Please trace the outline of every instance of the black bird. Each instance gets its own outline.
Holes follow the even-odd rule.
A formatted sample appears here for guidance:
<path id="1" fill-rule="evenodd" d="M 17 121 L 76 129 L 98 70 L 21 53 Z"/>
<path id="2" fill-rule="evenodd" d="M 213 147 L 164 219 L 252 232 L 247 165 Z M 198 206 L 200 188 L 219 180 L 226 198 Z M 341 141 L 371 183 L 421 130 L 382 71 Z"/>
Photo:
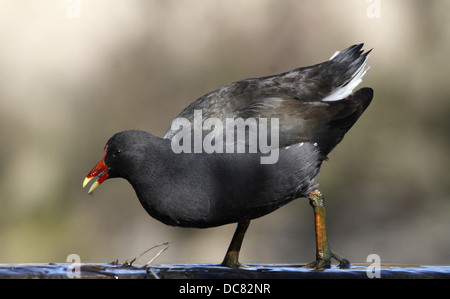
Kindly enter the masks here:
<path id="1" fill-rule="evenodd" d="M 362 51 L 363 43 L 335 53 L 329 61 L 271 76 L 241 80 L 200 97 L 181 112 L 163 138 L 138 130 L 129 130 L 117 133 L 109 139 L 105 147 L 102 159 L 85 178 L 83 188 L 93 177 L 100 177 L 90 188 L 90 193 L 108 178 L 120 177 L 126 179 L 133 187 L 141 204 L 151 216 L 168 225 L 184 227 L 205 228 L 234 223 L 238 225 L 222 264 L 229 267 L 239 267 L 239 253 L 244 236 L 251 220 L 263 216 L 300 197 L 307 197 L 315 213 L 316 247 L 316 260 L 305 266 L 317 268 L 328 268 L 335 257 L 342 269 L 350 265 L 349 261 L 330 250 L 326 235 L 324 197 L 318 189 L 315 180 L 321 165 L 329 153 L 343 138 L 371 102 L 373 95 L 372 88 L 362 88 L 353 93 L 369 68 L 365 66 L 370 52 Z M 229 120 L 256 120 L 256 127 L 249 122 L 244 123 L 244 135 L 235 139 L 223 141 L 228 125 L 223 125 Z M 239 123 L 234 123 L 231 132 L 239 134 Z M 269 126 L 261 128 L 269 120 L 278 120 Z M 265 138 L 272 141 L 270 145 L 260 142 Z M 274 153 L 270 162 L 262 161 Z M 246 145 L 238 151 L 239 142 Z M 206 145 L 214 148 L 209 150 L 201 147 Z"/>

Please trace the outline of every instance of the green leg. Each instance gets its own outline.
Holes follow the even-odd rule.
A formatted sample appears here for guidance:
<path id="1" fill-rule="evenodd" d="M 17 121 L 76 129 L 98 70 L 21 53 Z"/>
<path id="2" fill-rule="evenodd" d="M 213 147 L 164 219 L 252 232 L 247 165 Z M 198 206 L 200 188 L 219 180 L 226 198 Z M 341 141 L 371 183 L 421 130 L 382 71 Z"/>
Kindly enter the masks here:
<path id="1" fill-rule="evenodd" d="M 250 222 L 249 220 L 238 223 L 237 227 L 224 259 L 221 265 L 227 267 L 234 268 L 238 268 L 243 266 L 238 262 L 240 249 L 247 229 L 248 229 Z"/>
<path id="2" fill-rule="evenodd" d="M 316 260 L 313 262 L 306 265 L 306 267 L 320 269 L 329 268 L 331 264 L 331 260 L 332 258 L 336 259 L 339 263 L 340 268 L 350 268 L 350 262 L 336 253 L 330 250 L 329 243 L 328 245 L 327 237 L 325 221 L 325 210 L 324 197 L 320 191 L 316 189 L 309 194 L 308 198 L 311 206 L 313 207 L 315 220 L 316 253 Z"/>

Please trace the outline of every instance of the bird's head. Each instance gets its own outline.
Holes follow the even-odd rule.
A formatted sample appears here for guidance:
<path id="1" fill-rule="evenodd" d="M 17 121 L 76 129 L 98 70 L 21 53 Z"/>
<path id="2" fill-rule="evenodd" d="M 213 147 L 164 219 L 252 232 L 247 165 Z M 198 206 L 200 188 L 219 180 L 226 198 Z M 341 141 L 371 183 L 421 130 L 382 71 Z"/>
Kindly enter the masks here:
<path id="1" fill-rule="evenodd" d="M 101 159 L 86 176 L 83 183 L 83 189 L 93 178 L 98 177 L 98 179 L 93 183 L 88 192 L 89 193 L 93 192 L 99 185 L 109 178 L 120 177 L 127 179 L 130 172 L 141 159 L 145 150 L 144 144 L 150 134 L 146 132 L 137 130 L 126 130 L 118 133 L 111 137 L 104 148 L 103 154 Z"/>

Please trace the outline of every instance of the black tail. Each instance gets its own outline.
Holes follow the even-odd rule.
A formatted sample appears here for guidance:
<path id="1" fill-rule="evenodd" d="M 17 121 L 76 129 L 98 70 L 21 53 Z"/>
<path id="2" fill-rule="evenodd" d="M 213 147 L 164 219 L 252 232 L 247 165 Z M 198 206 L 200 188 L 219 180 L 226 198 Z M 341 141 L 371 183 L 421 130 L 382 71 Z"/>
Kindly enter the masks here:
<path id="1" fill-rule="evenodd" d="M 327 109 L 327 114 L 331 116 L 328 123 L 327 122 L 328 129 L 323 132 L 328 136 L 315 136 L 319 139 L 318 143 L 323 154 L 326 155 L 340 142 L 341 142 L 344 136 L 356 122 L 370 104 L 373 97 L 373 89 L 365 87 L 358 90 L 354 93 L 343 100 L 332 102 L 327 102 L 328 104 Z"/>

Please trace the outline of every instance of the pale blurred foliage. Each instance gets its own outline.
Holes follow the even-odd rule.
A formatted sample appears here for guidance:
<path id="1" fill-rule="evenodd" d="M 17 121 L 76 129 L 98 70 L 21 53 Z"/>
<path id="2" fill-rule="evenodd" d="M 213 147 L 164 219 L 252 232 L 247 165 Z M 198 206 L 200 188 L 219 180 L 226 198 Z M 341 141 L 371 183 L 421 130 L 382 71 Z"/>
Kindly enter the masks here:
<path id="1" fill-rule="evenodd" d="M 380 18 L 370 18 L 367 13 L 370 3 L 364 0 L 263 0 L 187 0 L 81 1 L 80 18 L 69 18 L 70 1 L 42 0 L 1 0 L 0 7 L 0 263 L 64 262 L 71 252 L 80 255 L 82 262 L 106 262 L 130 259 L 156 244 L 171 240 L 171 247 L 158 259 L 157 263 L 215 263 L 221 261 L 234 230 L 234 225 L 202 230 L 167 227 L 146 215 L 128 182 L 118 179 L 106 181 L 91 197 L 81 187 L 82 179 L 100 158 L 105 143 L 113 133 L 130 128 L 144 129 L 162 137 L 174 117 L 187 105 L 201 95 L 238 79 L 267 75 L 327 60 L 334 52 L 363 41 L 366 49 L 374 48 L 369 61 L 371 68 L 362 85 L 375 88 L 373 103 L 323 166 L 318 179 L 327 200 L 329 238 L 332 248 L 354 262 L 364 262 L 370 253 L 380 254 L 382 262 L 450 264 L 450 189 L 449 185 L 450 113 L 450 38 L 449 1 L 381 0 Z M 268 216 L 252 221 L 242 249 L 241 260 L 248 263 L 304 263 L 314 259 L 313 212 L 305 199 L 298 199 Z"/>

